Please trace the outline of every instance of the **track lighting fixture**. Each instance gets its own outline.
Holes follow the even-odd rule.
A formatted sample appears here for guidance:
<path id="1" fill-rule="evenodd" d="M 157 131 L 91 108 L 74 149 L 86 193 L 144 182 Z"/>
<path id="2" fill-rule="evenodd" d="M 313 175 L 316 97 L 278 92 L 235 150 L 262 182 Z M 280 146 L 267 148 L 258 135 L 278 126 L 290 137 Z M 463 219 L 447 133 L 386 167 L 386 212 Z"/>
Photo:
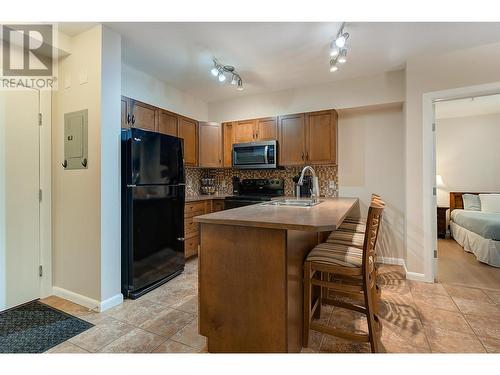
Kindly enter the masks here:
<path id="1" fill-rule="evenodd" d="M 344 31 L 345 23 L 342 24 L 336 35 L 335 39 L 331 42 L 330 47 L 330 72 L 334 72 L 338 70 L 340 64 L 346 63 L 347 59 L 347 41 L 349 37 L 349 33 Z"/>
<path id="2" fill-rule="evenodd" d="M 232 85 L 236 85 L 238 91 L 243 91 L 243 82 L 241 77 L 235 70 L 234 66 L 224 65 L 220 64 L 216 59 L 213 59 L 214 66 L 210 71 L 213 76 L 218 78 L 219 83 L 225 82 L 228 77 L 225 75 L 230 76 Z"/>

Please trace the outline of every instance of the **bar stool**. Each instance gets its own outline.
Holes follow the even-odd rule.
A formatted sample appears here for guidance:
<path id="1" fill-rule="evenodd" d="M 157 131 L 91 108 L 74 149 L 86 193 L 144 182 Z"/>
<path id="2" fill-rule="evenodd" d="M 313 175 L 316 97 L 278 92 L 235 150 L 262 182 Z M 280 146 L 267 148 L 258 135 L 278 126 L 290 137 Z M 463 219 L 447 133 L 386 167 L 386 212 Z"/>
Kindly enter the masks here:
<path id="1" fill-rule="evenodd" d="M 345 339 L 361 342 L 369 342 L 372 352 L 379 352 L 379 338 L 381 331 L 381 323 L 374 309 L 376 297 L 375 247 L 384 205 L 376 201 L 371 202 L 366 223 L 366 229 L 362 248 L 347 244 L 327 242 L 318 245 L 309 253 L 304 264 L 304 319 L 303 346 L 308 347 L 309 331 L 311 329 Z M 368 334 L 355 333 L 335 328 L 312 321 L 312 316 L 318 316 L 322 303 L 348 309 L 362 313 L 366 316 L 368 327 Z M 357 297 L 361 296 L 364 302 L 363 306 L 329 298 L 329 293 L 325 296 L 322 289 L 335 294 L 352 296 Z M 318 297 L 314 300 L 312 295 L 315 290 Z"/>

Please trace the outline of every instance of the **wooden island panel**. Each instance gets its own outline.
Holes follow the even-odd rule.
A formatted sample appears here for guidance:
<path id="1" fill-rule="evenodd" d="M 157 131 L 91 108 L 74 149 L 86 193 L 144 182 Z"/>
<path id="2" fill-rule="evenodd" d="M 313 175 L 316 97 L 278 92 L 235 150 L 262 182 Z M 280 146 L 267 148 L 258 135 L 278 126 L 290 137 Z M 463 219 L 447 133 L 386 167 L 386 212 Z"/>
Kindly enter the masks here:
<path id="1" fill-rule="evenodd" d="M 291 231 L 277 229 L 211 224 L 201 223 L 201 246 L 199 256 L 199 332 L 208 338 L 208 352 L 242 352 L 249 353 L 272 352 L 300 352 L 302 345 L 302 308 L 303 304 L 302 275 L 302 265 L 305 257 L 317 242 L 317 234 L 313 232 Z"/>

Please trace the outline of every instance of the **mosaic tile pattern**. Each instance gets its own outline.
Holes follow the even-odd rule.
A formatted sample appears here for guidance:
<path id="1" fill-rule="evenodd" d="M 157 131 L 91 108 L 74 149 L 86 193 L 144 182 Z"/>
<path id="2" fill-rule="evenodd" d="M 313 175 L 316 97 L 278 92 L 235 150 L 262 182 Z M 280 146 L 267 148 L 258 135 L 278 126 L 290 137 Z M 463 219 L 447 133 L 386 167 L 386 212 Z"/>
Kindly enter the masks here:
<path id="1" fill-rule="evenodd" d="M 283 178 L 285 181 L 285 193 L 288 197 L 294 195 L 294 184 L 292 180 L 293 177 L 300 174 L 302 167 L 287 167 L 283 169 L 271 170 L 247 170 L 225 169 L 214 169 L 186 168 L 186 195 L 191 196 L 200 194 L 200 178 L 205 177 L 214 177 L 219 188 L 217 193 L 226 194 L 232 194 L 232 177 L 237 175 L 240 179 L 257 178 Z M 320 195 L 329 197 L 336 196 L 338 191 L 338 183 L 337 166 L 333 165 L 331 166 L 316 166 L 314 168 L 319 178 L 320 186 Z M 335 181 L 337 189 L 329 189 L 329 181 Z"/>

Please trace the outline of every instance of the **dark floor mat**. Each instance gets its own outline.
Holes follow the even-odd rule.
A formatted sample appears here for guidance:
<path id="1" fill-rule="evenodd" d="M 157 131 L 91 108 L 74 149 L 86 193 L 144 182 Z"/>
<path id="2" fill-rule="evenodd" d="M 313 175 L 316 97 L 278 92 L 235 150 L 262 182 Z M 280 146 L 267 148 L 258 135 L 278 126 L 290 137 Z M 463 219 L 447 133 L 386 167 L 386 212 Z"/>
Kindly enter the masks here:
<path id="1" fill-rule="evenodd" d="M 0 313 L 0 353 L 41 353 L 92 327 L 92 324 L 41 303 L 42 302 L 34 301 Z"/>

